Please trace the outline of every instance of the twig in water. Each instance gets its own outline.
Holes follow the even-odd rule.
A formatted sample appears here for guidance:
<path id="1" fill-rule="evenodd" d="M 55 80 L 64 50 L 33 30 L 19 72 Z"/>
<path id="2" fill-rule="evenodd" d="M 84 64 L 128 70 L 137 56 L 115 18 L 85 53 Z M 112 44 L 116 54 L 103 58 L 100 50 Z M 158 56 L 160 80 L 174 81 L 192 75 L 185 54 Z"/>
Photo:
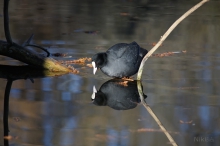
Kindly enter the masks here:
<path id="1" fill-rule="evenodd" d="M 158 118 L 155 114 L 150 107 L 150 105 L 149 107 L 144 99 L 143 94 L 143 93 L 140 80 L 138 82 L 137 80 L 137 85 L 138 91 L 141 101 L 141 102 L 146 109 L 156 122 L 160 128 L 164 133 L 166 135 L 170 142 L 173 146 L 177 146 L 177 144 L 169 133 L 162 124 Z"/>
<path id="2" fill-rule="evenodd" d="M 173 23 L 171 26 L 161 38 L 157 44 L 146 54 L 142 61 L 138 71 L 137 80 L 141 80 L 141 78 L 143 70 L 144 65 L 147 59 L 151 56 L 153 52 L 157 50 L 157 49 L 169 35 L 178 24 L 193 12 L 201 6 L 206 2 L 210 1 L 208 0 L 203 0 L 197 4 L 189 10 Z"/>

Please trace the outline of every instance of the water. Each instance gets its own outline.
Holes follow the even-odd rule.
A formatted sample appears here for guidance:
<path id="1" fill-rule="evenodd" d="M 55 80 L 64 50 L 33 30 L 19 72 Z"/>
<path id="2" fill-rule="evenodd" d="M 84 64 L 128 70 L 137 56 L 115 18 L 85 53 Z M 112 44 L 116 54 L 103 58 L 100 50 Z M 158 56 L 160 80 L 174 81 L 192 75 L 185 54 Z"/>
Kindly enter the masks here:
<path id="1" fill-rule="evenodd" d="M 94 76 L 91 68 L 78 65 L 72 65 L 79 70 L 80 74 L 71 74 L 55 77 L 36 78 L 33 83 L 29 80 L 17 80 L 13 82 L 10 95 L 9 110 L 9 133 L 12 137 L 8 144 L 13 145 L 25 145 L 68 146 L 73 145 L 82 146 L 86 145 L 131 146 L 136 145 L 140 146 L 151 145 L 171 145 L 166 137 L 150 114 L 141 103 L 136 103 L 136 107 L 129 110 L 116 110 L 108 106 L 97 106 L 92 103 L 91 99 L 93 84 L 99 90 L 103 83 L 111 79 L 100 71 Z M 182 146 L 189 145 L 220 145 L 220 116 L 219 112 L 220 102 L 220 92 L 219 88 L 220 82 L 220 55 L 219 51 L 220 47 L 219 39 L 220 35 L 220 1 L 210 1 L 195 12 L 178 26 L 155 53 L 172 52 L 185 50 L 188 52 L 166 57 L 152 57 L 146 62 L 142 79 L 143 91 L 147 95 L 146 102 L 151 108 L 178 145 Z M 194 5 L 197 1 L 100 1 L 88 1 L 84 0 L 78 1 L 25 1 L 10 1 L 10 27 L 13 40 L 21 45 L 33 32 L 35 36 L 33 43 L 44 46 L 52 53 L 68 53 L 69 58 L 55 58 L 59 60 L 70 60 L 85 57 L 90 57 L 98 52 L 104 51 L 116 43 L 136 41 L 141 46 L 149 50 L 152 46 L 177 18 Z M 0 125 L 3 125 L 3 110 L 4 92 L 6 84 L 6 79 L 0 78 L 0 88 L 1 118 Z M 7 57 L 0 56 L 0 64 L 16 65 L 22 64 Z M 1 0 L 0 27 L 3 25 L 2 7 L 3 3 Z M 3 126 L 1 126 L 0 141 L 0 145 L 3 145 Z M 0 30 L 0 39 L 5 41 L 3 26 Z M 39 53 L 44 53 L 38 50 Z"/>

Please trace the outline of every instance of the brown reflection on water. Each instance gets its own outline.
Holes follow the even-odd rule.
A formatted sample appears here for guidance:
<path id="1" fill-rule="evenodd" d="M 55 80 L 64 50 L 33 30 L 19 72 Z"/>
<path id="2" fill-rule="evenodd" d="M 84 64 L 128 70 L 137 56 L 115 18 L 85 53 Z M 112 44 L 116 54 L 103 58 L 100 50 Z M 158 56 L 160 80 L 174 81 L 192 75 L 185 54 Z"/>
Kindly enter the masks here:
<path id="1" fill-rule="evenodd" d="M 99 71 L 94 77 L 90 68 L 83 68 L 76 66 L 81 73 L 77 75 L 69 75 L 53 78 L 36 79 L 34 84 L 27 80 L 18 80 L 13 82 L 10 98 L 9 123 L 11 139 L 9 144 L 20 145 L 92 145 L 169 145 L 168 140 L 142 105 L 138 104 L 135 109 L 124 111 L 117 111 L 107 107 L 99 107 L 92 104 L 91 97 L 93 85 L 100 86 L 109 79 Z M 147 61 L 143 74 L 143 90 L 148 97 L 146 101 L 179 145 L 220 145 L 219 109 L 220 63 L 219 43 L 220 33 L 220 5 L 219 1 L 210 1 L 181 23 L 166 40 L 156 53 L 170 52 L 176 51 L 187 50 L 187 54 L 177 54 L 167 57 L 152 57 Z M 67 53 L 72 58 L 56 58 L 66 60 L 84 57 L 90 57 L 94 54 L 105 50 L 116 43 L 136 41 L 141 46 L 149 50 L 152 46 L 177 18 L 198 1 L 150 1 L 146 2 L 138 1 L 102 1 L 92 2 L 84 0 L 80 1 L 27 1 L 19 0 L 10 2 L 10 25 L 12 37 L 16 42 L 22 43 L 33 33 L 35 34 L 34 43 L 47 47 L 53 53 Z M 2 108 L 6 80 L 0 78 L 0 101 Z M 11 59 L 0 56 L 0 64 L 19 64 Z M 0 26 L 3 26 L 2 7 L 0 7 Z M 0 39 L 5 39 L 3 29 L 0 29 Z M 201 141 L 201 138 L 207 138 L 206 142 Z M 0 146 L 4 143 L 1 138 Z M 99 33 L 87 33 L 96 31 Z M 2 126 L 2 115 L 0 123 Z M 0 138 L 4 134 L 0 133 Z M 1 116 L 3 112 L 1 107 Z"/>

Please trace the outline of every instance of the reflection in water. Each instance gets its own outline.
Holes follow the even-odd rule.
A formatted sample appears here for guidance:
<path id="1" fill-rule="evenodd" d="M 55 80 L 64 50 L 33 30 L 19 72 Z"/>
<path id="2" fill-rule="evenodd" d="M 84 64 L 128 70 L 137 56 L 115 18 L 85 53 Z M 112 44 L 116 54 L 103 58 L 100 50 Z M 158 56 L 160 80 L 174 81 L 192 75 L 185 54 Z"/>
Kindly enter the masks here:
<path id="1" fill-rule="evenodd" d="M 50 72 L 47 70 L 38 69 L 27 65 L 28 66 L 16 66 L 0 65 L 0 78 L 2 78 L 7 79 L 7 83 L 5 88 L 4 99 L 4 103 L 3 120 L 4 138 L 4 145 L 7 146 L 9 145 L 9 141 L 11 138 L 11 136 L 9 134 L 8 118 L 9 110 L 9 99 L 11 88 L 13 81 L 20 79 L 30 79 L 32 82 L 33 84 L 34 80 L 32 79 L 37 78 L 41 78 L 49 76 L 54 76 L 63 75 L 63 72 Z"/>
<path id="2" fill-rule="evenodd" d="M 126 110 L 135 108 L 137 105 L 137 104 L 141 102 L 138 91 L 137 86 L 137 81 L 126 81 L 117 79 L 113 79 L 108 81 L 103 84 L 102 85 L 98 91 L 94 90 L 92 95 L 92 99 L 93 103 L 94 104 L 98 106 L 108 106 L 116 110 Z M 144 98 L 147 98 L 147 96 L 143 93 Z"/>
<path id="3" fill-rule="evenodd" d="M 82 68 L 80 73 L 85 73 L 85 76 L 71 74 L 56 78 L 34 79 L 34 85 L 28 80 L 20 80 L 13 82 L 10 96 L 9 123 L 10 135 L 19 138 L 10 140 L 10 145 L 60 145 L 64 146 L 77 145 L 87 146 L 134 145 L 149 146 L 170 145 L 164 133 L 153 131 L 145 131 L 145 129 L 158 129 L 158 126 L 141 104 L 132 110 L 117 111 L 107 107 L 98 107 L 91 104 L 90 99 L 92 85 L 95 84 L 99 88 L 106 76 L 101 73 L 96 76 L 91 75 L 92 69 Z M 220 71 L 220 56 L 219 51 L 220 25 L 220 2 L 216 0 L 208 3 L 180 24 L 159 49 L 157 53 L 173 51 L 187 50 L 187 54 L 180 54 L 169 57 L 153 57 L 148 60 L 143 75 L 143 89 L 147 95 L 148 104 L 168 131 L 175 131 L 180 134 L 170 133 L 179 146 L 198 145 L 220 145 L 220 129 L 219 125 L 220 117 L 219 113 L 220 103 L 220 81 L 219 77 Z M 125 43 L 135 41 L 145 48 L 150 49 L 152 43 L 156 42 L 172 23 L 189 8 L 199 1 L 198 0 L 186 1 L 166 1 L 158 0 L 143 4 L 143 1 L 105 1 L 101 2 L 85 0 L 69 0 L 63 1 L 53 0 L 41 1 L 14 1 L 10 3 L 10 16 L 13 39 L 18 43 L 22 43 L 34 32 L 35 38 L 33 43 L 45 46 L 52 53 L 67 53 L 75 59 L 82 57 L 90 57 L 97 52 L 105 51 L 114 44 L 121 42 Z M 2 110 L 6 81 L 0 78 L 0 99 Z M 0 64 L 19 64 L 11 59 L 0 56 Z M 77 33 L 73 31 L 80 29 L 101 31 L 97 34 Z M 0 29 L 0 38 L 5 40 L 3 29 Z M 0 13 L 0 26 L 4 25 Z M 0 10 L 2 11 L 3 1 L 0 1 Z M 138 21 L 129 20 L 134 16 Z M 1 129 L 0 135 L 3 138 L 3 128 Z M 20 121 L 15 121 L 13 117 L 18 117 Z M 0 146 L 4 143 L 1 137 Z M 208 137 L 207 142 L 201 141 Z M 0 73 L 6 70 L 0 68 Z M 10 75 L 6 72 L 5 75 Z"/>
<path id="4" fill-rule="evenodd" d="M 9 131 L 8 121 L 9 105 L 9 97 L 11 88 L 13 81 L 12 79 L 8 79 L 5 90 L 4 99 L 4 106 L 3 119 L 4 135 L 4 145 L 7 146 L 9 145 L 9 141 L 8 143 L 9 137 L 8 138 L 9 134 L 8 135 Z"/>

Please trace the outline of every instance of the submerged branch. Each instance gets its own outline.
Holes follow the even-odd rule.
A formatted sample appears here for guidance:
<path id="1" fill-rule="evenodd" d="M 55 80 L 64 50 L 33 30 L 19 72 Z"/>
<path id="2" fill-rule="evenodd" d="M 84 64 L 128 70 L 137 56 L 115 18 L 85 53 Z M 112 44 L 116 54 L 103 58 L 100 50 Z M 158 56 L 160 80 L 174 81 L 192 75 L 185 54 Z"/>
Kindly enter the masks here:
<path id="1" fill-rule="evenodd" d="M 177 20 L 176 20 L 166 32 L 161 38 L 157 44 L 146 54 L 142 61 L 138 71 L 137 80 L 141 80 L 141 78 L 143 70 L 144 65 L 146 61 L 153 53 L 153 52 L 157 50 L 157 49 L 169 35 L 178 24 L 193 12 L 201 6 L 206 2 L 210 1 L 208 0 L 203 0 L 197 4 L 189 10 L 184 14 Z"/>
<path id="2" fill-rule="evenodd" d="M 177 146 L 177 144 L 169 133 L 166 129 L 162 124 L 156 115 L 152 110 L 150 107 L 150 105 L 149 107 L 144 99 L 143 94 L 143 93 L 141 85 L 141 83 L 139 80 L 137 83 L 138 92 L 141 100 L 141 102 L 146 109 L 156 122 L 160 128 L 164 133 L 166 135 L 170 142 L 173 146 Z"/>

